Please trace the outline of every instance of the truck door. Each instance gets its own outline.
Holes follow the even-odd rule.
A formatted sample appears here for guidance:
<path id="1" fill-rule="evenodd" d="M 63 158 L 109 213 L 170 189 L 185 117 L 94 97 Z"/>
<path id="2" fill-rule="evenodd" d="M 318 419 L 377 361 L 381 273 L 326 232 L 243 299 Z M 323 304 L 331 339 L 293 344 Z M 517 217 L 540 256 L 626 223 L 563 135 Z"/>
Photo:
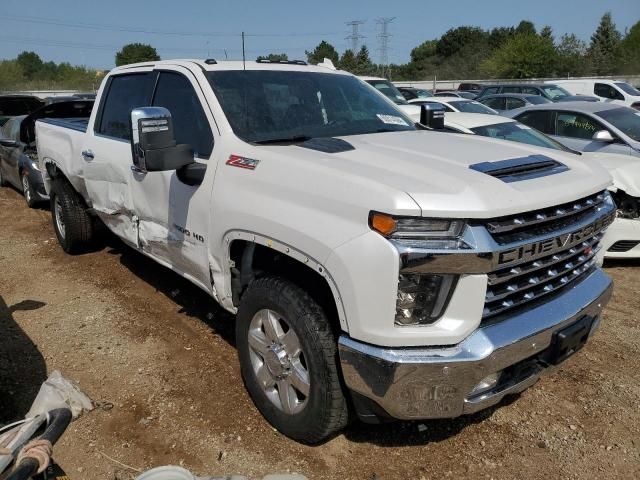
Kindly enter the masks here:
<path id="1" fill-rule="evenodd" d="M 86 186 L 93 208 L 97 214 L 110 229 L 126 242 L 133 246 L 138 246 L 137 229 L 137 222 L 130 190 L 132 157 L 130 142 L 130 113 L 132 109 L 149 105 L 152 96 L 156 75 L 152 70 L 111 76 L 105 87 L 95 117 L 93 129 L 89 128 L 81 151 L 84 177 Z"/>
<path id="2" fill-rule="evenodd" d="M 197 80 L 187 69 L 176 67 L 172 69 L 159 71 L 155 91 L 150 105 L 167 108 L 172 114 L 174 132 L 177 144 L 189 144 L 194 151 L 195 161 L 207 164 L 207 170 L 204 182 L 200 185 L 190 186 L 180 181 L 175 171 L 153 172 L 133 172 L 131 188 L 134 207 L 139 223 L 138 231 L 140 248 L 153 257 L 168 264 L 173 269 L 178 271 L 208 290 L 211 288 L 208 256 L 207 252 L 211 194 L 215 165 L 212 153 L 214 141 L 212 128 L 215 124 Z"/>

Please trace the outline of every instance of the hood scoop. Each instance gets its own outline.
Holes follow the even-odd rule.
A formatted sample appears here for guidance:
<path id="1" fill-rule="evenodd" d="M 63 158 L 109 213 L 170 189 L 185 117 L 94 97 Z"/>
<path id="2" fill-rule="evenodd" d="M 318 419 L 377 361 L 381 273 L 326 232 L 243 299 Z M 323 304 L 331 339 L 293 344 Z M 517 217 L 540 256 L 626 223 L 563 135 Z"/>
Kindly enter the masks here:
<path id="1" fill-rule="evenodd" d="M 327 137 L 319 137 L 317 138 L 313 138 L 298 145 L 300 147 L 314 150 L 326 153 L 341 153 L 346 151 L 355 150 L 355 148 L 348 142 L 339 138 Z"/>
<path id="2" fill-rule="evenodd" d="M 529 155 L 531 156 L 503 160 L 492 162 L 484 162 L 470 165 L 469 168 L 499 179 L 506 183 L 521 181 L 555 174 L 570 170 L 567 166 L 553 159 L 543 155 Z"/>

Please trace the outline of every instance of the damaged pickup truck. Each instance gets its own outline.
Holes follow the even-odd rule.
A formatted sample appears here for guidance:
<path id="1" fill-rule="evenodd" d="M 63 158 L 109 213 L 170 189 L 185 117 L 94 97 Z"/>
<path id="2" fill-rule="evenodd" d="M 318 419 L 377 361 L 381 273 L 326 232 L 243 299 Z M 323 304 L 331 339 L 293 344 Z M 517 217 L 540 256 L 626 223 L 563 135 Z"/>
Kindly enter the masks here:
<path id="1" fill-rule="evenodd" d="M 243 379 L 254 403 L 271 424 L 289 437 L 308 443 L 323 441 L 345 426 L 351 411 L 363 420 L 449 418 L 478 411 L 528 387 L 580 349 L 597 329 L 613 284 L 597 265 L 596 256 L 604 232 L 615 216 L 615 207 L 607 190 L 611 180 L 606 171 L 561 152 L 491 139 L 442 133 L 424 126 L 443 121 L 424 108 L 418 125 L 358 78 L 325 65 L 311 66 L 301 62 L 219 62 L 211 61 L 159 61 L 116 68 L 105 78 L 88 124 L 45 120 L 37 122 L 37 141 L 56 234 L 65 252 L 78 252 L 93 239 L 97 218 L 126 243 L 195 283 L 236 316 L 236 341 Z M 216 372 L 203 372 L 202 379 L 216 389 Z"/>

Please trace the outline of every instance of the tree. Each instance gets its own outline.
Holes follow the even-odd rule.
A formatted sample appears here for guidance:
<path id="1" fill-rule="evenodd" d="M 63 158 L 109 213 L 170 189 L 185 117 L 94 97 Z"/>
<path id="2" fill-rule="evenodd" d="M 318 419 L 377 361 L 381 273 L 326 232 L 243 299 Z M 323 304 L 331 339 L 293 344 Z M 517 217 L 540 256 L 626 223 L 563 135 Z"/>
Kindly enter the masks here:
<path id="1" fill-rule="evenodd" d="M 519 23 L 515 30 L 515 34 L 522 35 L 533 35 L 537 34 L 535 27 L 535 25 L 530 21 L 524 20 Z"/>
<path id="2" fill-rule="evenodd" d="M 444 57 L 449 57 L 457 53 L 466 47 L 486 42 L 488 38 L 487 32 L 477 27 L 461 26 L 447 31 L 438 41 L 436 45 L 436 53 Z"/>
<path id="3" fill-rule="evenodd" d="M 357 62 L 356 57 L 354 53 L 351 49 L 347 49 L 342 55 L 339 61 L 339 68 L 348 72 L 353 73 L 357 73 Z"/>
<path id="4" fill-rule="evenodd" d="M 515 31 L 514 27 L 498 27 L 491 30 L 489 34 L 488 41 L 491 49 L 496 49 L 501 47 L 504 43 L 515 35 Z"/>
<path id="5" fill-rule="evenodd" d="M 640 21 L 631 27 L 620 45 L 620 50 L 625 61 L 624 66 L 625 71 L 629 73 L 638 73 L 640 70 Z"/>
<path id="6" fill-rule="evenodd" d="M 607 12 L 603 16 L 595 32 L 591 37 L 591 42 L 588 53 L 596 74 L 605 75 L 614 73 L 619 65 L 620 61 L 620 51 L 621 35 L 613 22 L 611 12 Z"/>
<path id="7" fill-rule="evenodd" d="M 500 48 L 493 53 L 491 57 L 482 63 L 482 70 L 491 76 L 502 78 L 521 78 L 542 77 L 550 75 L 556 67 L 556 50 L 552 41 L 535 34 L 517 34 Z"/>
<path id="8" fill-rule="evenodd" d="M 309 63 L 314 64 L 322 63 L 325 57 L 331 60 L 334 64 L 338 63 L 339 55 L 335 48 L 329 43 L 323 40 L 316 47 L 312 52 L 305 51 L 306 56 Z"/>
<path id="9" fill-rule="evenodd" d="M 38 72 L 41 70 L 43 63 L 41 59 L 35 52 L 29 51 L 24 51 L 20 53 L 16 59 L 16 61 L 21 68 L 23 72 L 25 79 L 30 80 L 34 79 Z"/>
<path id="10" fill-rule="evenodd" d="M 557 47 L 558 60 L 557 67 L 558 74 L 570 76 L 580 76 L 586 73 L 588 68 L 586 64 L 586 55 L 587 47 L 585 42 L 577 38 L 576 34 L 564 34 L 561 38 L 560 42 Z"/>
<path id="11" fill-rule="evenodd" d="M 376 68 L 373 64 L 371 60 L 369 55 L 369 51 L 365 44 L 360 49 L 356 56 L 357 74 L 362 75 L 368 75 L 373 74 Z"/>
<path id="12" fill-rule="evenodd" d="M 132 43 L 124 46 L 120 51 L 116 53 L 115 62 L 116 66 L 124 65 L 148 61 L 156 61 L 161 59 L 155 48 L 148 44 Z"/>
<path id="13" fill-rule="evenodd" d="M 436 51 L 438 40 L 428 40 L 411 50 L 410 56 L 412 62 L 418 63 L 426 60 L 436 55 Z"/>
<path id="14" fill-rule="evenodd" d="M 550 39 L 553 43 L 554 39 L 552 27 L 547 25 L 548 26 L 544 26 L 540 32 L 540 36 L 544 38 Z"/>
<path id="15" fill-rule="evenodd" d="M 257 61 L 266 60 L 275 62 L 282 61 L 287 61 L 289 56 L 285 53 L 277 54 L 271 53 L 265 56 L 259 56 L 257 57 Z"/>

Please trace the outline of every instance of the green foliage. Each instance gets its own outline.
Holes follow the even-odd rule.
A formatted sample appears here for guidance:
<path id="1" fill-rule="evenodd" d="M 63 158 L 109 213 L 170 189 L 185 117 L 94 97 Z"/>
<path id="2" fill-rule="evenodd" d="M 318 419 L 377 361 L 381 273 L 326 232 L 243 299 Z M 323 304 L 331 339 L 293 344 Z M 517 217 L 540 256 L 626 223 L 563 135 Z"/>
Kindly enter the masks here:
<path id="1" fill-rule="evenodd" d="M 526 78 L 550 76 L 555 70 L 557 58 L 555 46 L 551 40 L 534 34 L 517 34 L 492 54 L 493 55 L 482 63 L 482 70 L 488 75 L 500 78 Z"/>
<path id="2" fill-rule="evenodd" d="M 306 51 L 305 52 L 309 63 L 314 64 L 322 63 L 325 57 L 331 60 L 335 64 L 337 64 L 339 59 L 338 53 L 334 46 L 327 42 L 323 40 L 312 52 Z"/>
<path id="3" fill-rule="evenodd" d="M 620 51 L 621 35 L 613 22 L 610 11 L 602 16 L 600 23 L 591 38 L 591 44 L 588 52 L 588 56 L 595 74 L 602 75 L 610 74 L 620 62 Z"/>
<path id="4" fill-rule="evenodd" d="M 257 61 L 267 60 L 276 62 L 281 61 L 287 61 L 289 56 L 285 53 L 277 54 L 271 53 L 265 56 L 259 56 L 257 57 Z"/>
<path id="5" fill-rule="evenodd" d="M 620 44 L 620 50 L 624 63 L 623 68 L 626 73 L 636 73 L 640 72 L 640 21 L 631 27 L 627 34 Z"/>
<path id="6" fill-rule="evenodd" d="M 577 38 L 575 34 L 566 34 L 561 37 L 560 43 L 557 46 L 557 74 L 563 76 L 584 76 L 588 71 L 588 65 L 585 58 L 586 57 L 587 47 L 585 42 Z"/>
<path id="7" fill-rule="evenodd" d="M 340 58 L 337 67 L 348 72 L 353 73 L 357 71 L 357 61 L 356 57 L 354 53 L 351 49 L 347 49 Z"/>
<path id="8" fill-rule="evenodd" d="M 28 80 L 33 80 L 40 70 L 42 69 L 43 63 L 41 59 L 35 52 L 29 51 L 24 51 L 20 53 L 16 59 L 16 62 L 21 66 L 24 76 Z"/>
<path id="9" fill-rule="evenodd" d="M 437 42 L 436 47 L 436 53 L 443 57 L 450 57 L 464 49 L 482 44 L 488 41 L 488 33 L 477 27 L 463 26 L 448 30 Z"/>
<path id="10" fill-rule="evenodd" d="M 515 34 L 522 35 L 536 35 L 537 33 L 535 27 L 535 25 L 531 22 L 523 19 L 515 29 Z"/>
<path id="11" fill-rule="evenodd" d="M 428 61 L 429 58 L 436 55 L 436 51 L 438 40 L 428 40 L 413 49 L 410 54 L 412 62 L 417 63 L 425 61 Z"/>
<path id="12" fill-rule="evenodd" d="M 116 66 L 120 66 L 135 63 L 161 60 L 155 48 L 148 44 L 132 43 L 124 46 L 121 50 L 116 53 L 115 60 Z"/>

